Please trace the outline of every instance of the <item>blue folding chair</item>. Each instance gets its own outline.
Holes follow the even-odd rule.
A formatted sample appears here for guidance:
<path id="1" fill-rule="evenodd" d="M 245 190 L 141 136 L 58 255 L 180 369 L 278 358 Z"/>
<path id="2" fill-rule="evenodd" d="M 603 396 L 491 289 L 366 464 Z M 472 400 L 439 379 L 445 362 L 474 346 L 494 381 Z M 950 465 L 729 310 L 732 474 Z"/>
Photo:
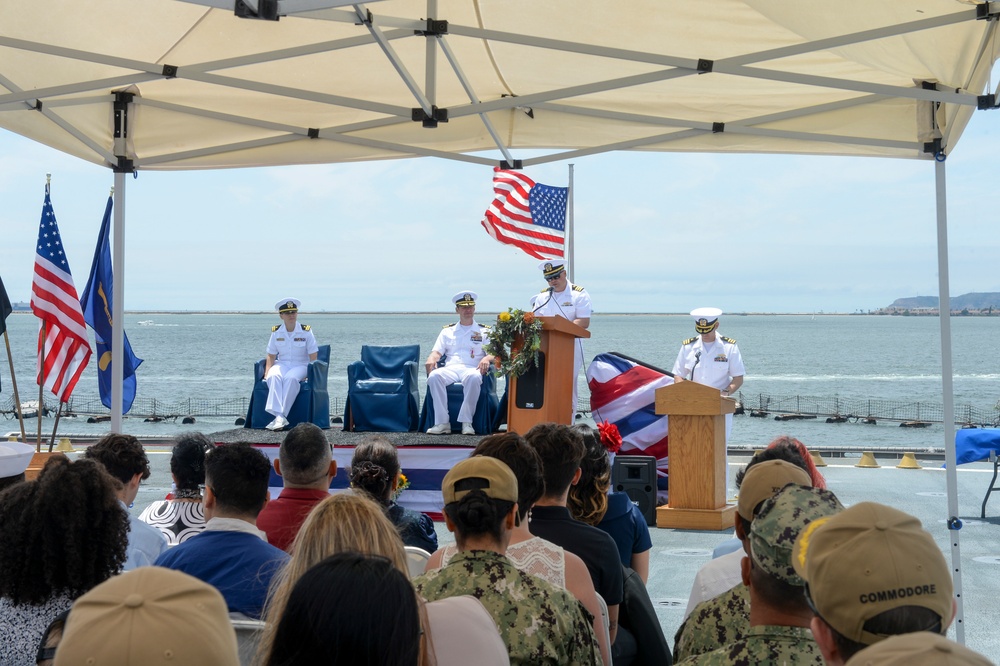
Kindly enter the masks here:
<path id="1" fill-rule="evenodd" d="M 361 360 L 348 365 L 348 393 L 345 411 L 345 429 L 357 431 L 396 432 L 413 431 L 417 429 L 419 417 L 418 369 L 421 365 L 419 345 L 384 346 L 363 345 L 361 352 Z"/>
<path id="2" fill-rule="evenodd" d="M 300 390 L 287 417 L 289 428 L 306 421 L 324 429 L 330 428 L 330 402 L 327 388 L 329 362 L 331 351 L 330 345 L 323 345 L 318 348 L 317 360 L 308 364 L 306 380 L 300 384 Z M 262 429 L 273 420 L 274 416 L 265 411 L 268 394 L 268 388 L 264 378 L 266 359 L 261 359 L 254 365 L 254 384 L 249 403 L 244 428 Z"/>
<path id="3" fill-rule="evenodd" d="M 498 416 L 500 402 L 496 390 L 496 377 L 492 368 L 483 378 L 480 395 L 476 407 L 473 420 L 473 426 L 477 435 L 489 435 L 496 431 L 494 426 Z M 461 383 L 455 383 L 447 386 L 448 408 L 452 433 L 461 432 L 461 425 L 457 420 L 464 397 L 464 391 Z M 434 406 L 431 394 L 427 390 L 421 411 L 418 429 L 422 432 L 434 426 Z M 442 367 L 445 363 L 445 357 L 438 362 L 438 367 Z"/>

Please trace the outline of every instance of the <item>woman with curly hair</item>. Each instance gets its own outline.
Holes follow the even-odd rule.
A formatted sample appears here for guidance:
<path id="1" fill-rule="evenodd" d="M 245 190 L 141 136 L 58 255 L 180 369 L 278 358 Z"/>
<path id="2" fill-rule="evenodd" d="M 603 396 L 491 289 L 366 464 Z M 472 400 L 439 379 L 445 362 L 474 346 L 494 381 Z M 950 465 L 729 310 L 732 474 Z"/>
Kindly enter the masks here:
<path id="1" fill-rule="evenodd" d="M 610 492 L 611 466 L 607 450 L 601 440 L 601 436 L 588 425 L 573 426 L 584 438 L 585 454 L 581 464 L 581 474 L 578 484 L 570 487 L 567 505 L 574 518 L 607 532 L 615 541 L 623 565 L 631 568 L 639 575 L 643 583 L 647 583 L 649 567 L 649 553 L 652 546 L 649 530 L 642 513 L 625 492 Z"/>
<path id="2" fill-rule="evenodd" d="M 170 465 L 172 477 L 177 490 L 168 499 L 153 502 L 143 510 L 139 519 L 162 532 L 170 546 L 179 544 L 205 529 L 205 519 L 202 504 L 202 487 L 205 482 L 205 454 L 215 446 L 205 435 L 195 432 L 180 435 L 172 450 Z"/>
<path id="3" fill-rule="evenodd" d="M 117 484 L 99 463 L 87 460 L 72 462 L 64 456 L 54 456 L 44 467 L 36 480 L 19 484 L 0 494 L 0 602 L 0 662 L 6 666 L 33 665 L 40 639 L 49 623 L 62 612 L 70 608 L 74 600 L 100 583 L 120 572 L 126 559 L 129 520 L 117 497 Z"/>
<path id="4" fill-rule="evenodd" d="M 396 448 L 388 439 L 379 434 L 368 438 L 355 448 L 349 471 L 351 487 L 365 492 L 381 505 L 390 521 L 395 525 L 405 545 L 421 548 L 431 554 L 438 548 L 438 542 L 432 519 L 425 514 L 399 506 L 392 497 L 398 487 L 400 472 L 400 465 Z"/>

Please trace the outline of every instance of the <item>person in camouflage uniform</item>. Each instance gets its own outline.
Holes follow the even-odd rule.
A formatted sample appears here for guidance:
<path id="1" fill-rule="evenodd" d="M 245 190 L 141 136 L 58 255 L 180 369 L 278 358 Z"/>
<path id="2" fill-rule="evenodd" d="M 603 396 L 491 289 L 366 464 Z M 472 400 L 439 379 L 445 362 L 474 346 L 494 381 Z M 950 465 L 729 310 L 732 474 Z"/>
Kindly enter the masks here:
<path id="1" fill-rule="evenodd" d="M 593 618 L 579 602 L 566 591 L 521 571 L 504 555 L 516 515 L 517 481 L 509 467 L 498 459 L 482 456 L 474 456 L 457 464 L 448 472 L 442 484 L 447 528 L 455 533 L 459 551 L 445 567 L 412 579 L 418 594 L 429 601 L 461 595 L 470 595 L 478 599 L 494 619 L 508 651 L 511 665 L 600 665 L 602 660 L 591 623 Z"/>
<path id="2" fill-rule="evenodd" d="M 683 666 L 824 665 L 823 657 L 810 632 L 811 613 L 805 595 L 805 583 L 792 566 L 792 555 L 795 539 L 810 522 L 834 515 L 844 509 L 834 494 L 826 490 L 791 484 L 763 503 L 751 525 L 750 540 L 750 557 L 743 560 L 743 578 L 750 595 L 750 627 L 745 636 L 732 644 L 682 661 Z"/>

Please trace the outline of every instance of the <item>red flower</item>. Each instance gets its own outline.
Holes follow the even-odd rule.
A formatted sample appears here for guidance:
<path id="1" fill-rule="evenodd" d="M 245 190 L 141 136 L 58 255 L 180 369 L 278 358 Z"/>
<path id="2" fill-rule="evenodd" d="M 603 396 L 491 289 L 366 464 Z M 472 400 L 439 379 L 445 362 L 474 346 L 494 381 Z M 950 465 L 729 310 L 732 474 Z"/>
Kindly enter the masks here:
<path id="1" fill-rule="evenodd" d="M 610 453 L 617 453 L 621 448 L 623 441 L 617 426 L 605 420 L 603 423 L 598 423 L 597 426 L 602 444 Z"/>

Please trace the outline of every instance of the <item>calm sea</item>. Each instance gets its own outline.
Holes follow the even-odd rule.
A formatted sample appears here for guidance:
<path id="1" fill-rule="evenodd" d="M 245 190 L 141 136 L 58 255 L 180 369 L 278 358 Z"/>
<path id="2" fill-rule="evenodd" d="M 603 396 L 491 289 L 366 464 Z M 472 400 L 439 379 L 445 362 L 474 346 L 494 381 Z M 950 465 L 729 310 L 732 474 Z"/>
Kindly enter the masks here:
<path id="1" fill-rule="evenodd" d="M 742 398 L 751 406 L 770 396 L 776 412 L 789 410 L 791 405 L 828 404 L 835 398 L 854 404 L 858 402 L 922 404 L 927 418 L 933 418 L 941 404 L 939 321 L 932 317 L 793 315 L 724 316 L 720 332 L 738 341 L 747 369 Z M 134 314 L 126 314 L 126 329 L 135 352 L 145 361 L 138 371 L 138 395 L 171 406 L 191 400 L 237 400 L 250 394 L 253 362 L 262 357 L 271 328 L 279 319 L 270 314 Z M 441 326 L 455 320 L 448 314 L 304 314 L 299 319 L 312 326 L 320 344 L 331 344 L 330 394 L 342 404 L 347 391 L 346 365 L 358 358 L 362 344 L 420 344 L 423 357 L 428 353 Z M 776 422 L 771 414 L 768 418 L 736 417 L 733 443 L 759 445 L 780 434 L 794 434 L 812 446 L 888 446 L 941 447 L 943 434 L 939 425 L 919 430 L 900 428 L 896 422 L 827 424 L 823 420 Z M 600 352 L 617 351 L 665 369 L 671 369 L 681 341 L 693 334 L 690 317 L 674 315 L 595 315 L 584 351 L 587 361 Z M 961 317 L 952 319 L 955 398 L 957 406 L 969 405 L 994 419 L 1000 391 L 1000 356 L 996 348 L 1000 318 Z M 19 313 L 7 319 L 21 401 L 38 399 L 34 377 L 37 318 Z M 179 419 L 147 424 L 139 417 L 126 419 L 126 430 L 138 434 L 172 434 L 193 428 L 210 431 L 233 427 L 233 417 L 198 417 L 195 426 L 181 424 Z M 92 361 L 74 394 L 76 404 L 97 396 L 96 372 Z M 62 420 L 59 433 L 99 433 L 107 427 L 78 418 Z M 12 391 L 6 362 L 2 363 L 0 404 L 9 409 Z M 0 430 L 16 430 L 16 420 L 0 421 Z M 584 401 L 589 396 L 581 373 L 579 394 Z M 488 324 L 496 315 L 483 315 L 478 320 Z M 46 418 L 42 427 L 51 433 L 52 421 Z"/>

